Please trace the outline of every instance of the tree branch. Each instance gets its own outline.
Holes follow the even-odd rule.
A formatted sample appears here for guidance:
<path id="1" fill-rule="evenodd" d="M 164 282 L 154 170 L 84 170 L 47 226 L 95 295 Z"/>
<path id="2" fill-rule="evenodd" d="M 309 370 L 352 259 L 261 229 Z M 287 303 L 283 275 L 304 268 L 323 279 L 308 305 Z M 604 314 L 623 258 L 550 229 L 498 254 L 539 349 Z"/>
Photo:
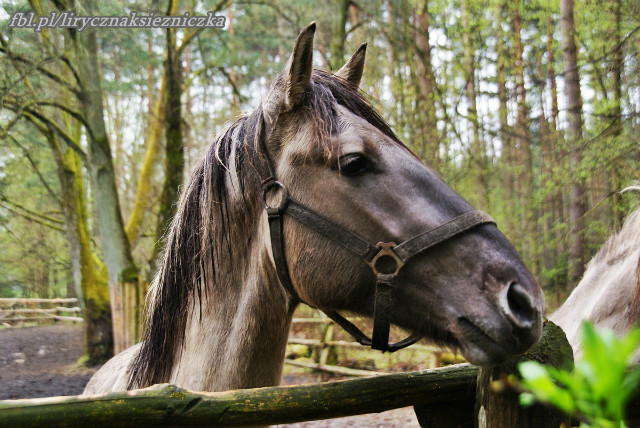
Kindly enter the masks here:
<path id="1" fill-rule="evenodd" d="M 38 167 L 36 163 L 31 156 L 28 150 L 19 143 L 15 137 L 9 135 L 9 139 L 13 141 L 22 151 L 24 156 L 25 156 L 31 165 L 34 171 L 47 191 L 54 200 L 61 206 L 62 202 L 56 193 L 52 189 L 46 181 L 43 176 Z"/>
<path id="2" fill-rule="evenodd" d="M 42 64 L 57 59 L 52 57 L 44 59 L 41 64 L 37 64 L 30 60 L 21 56 L 17 55 L 4 46 L 0 46 L 0 53 L 2 53 L 12 60 L 28 65 L 32 69 L 39 71 L 43 75 L 53 81 L 61 85 L 73 93 L 78 98 L 82 98 L 82 93 L 80 89 L 71 86 L 57 75 L 51 72 L 42 66 Z"/>
<path id="3" fill-rule="evenodd" d="M 200 27 L 188 32 L 182 40 L 180 46 L 176 50 L 176 55 L 180 56 L 186 47 L 205 27 Z M 230 0 L 221 0 L 211 12 L 216 13 L 224 7 L 226 7 Z"/>
<path id="4" fill-rule="evenodd" d="M 42 220 L 28 214 L 19 212 L 1 203 L 0 202 L 0 207 L 1 207 L 11 213 L 23 218 L 27 220 L 47 227 L 60 232 L 64 232 L 64 228 L 54 225 L 48 223 Z"/>
<path id="5" fill-rule="evenodd" d="M 37 217 L 43 220 L 51 222 L 51 223 L 63 225 L 64 221 L 53 218 L 36 212 L 27 208 L 22 205 L 12 201 L 7 198 L 5 194 L 0 193 L 0 201 L 2 201 L 13 206 L 14 207 L 32 216 Z"/>
<path id="6" fill-rule="evenodd" d="M 31 110 L 27 110 L 22 114 L 30 121 L 37 126 L 42 126 L 37 121 L 43 122 L 46 126 L 50 127 L 57 132 L 67 144 L 75 151 L 76 151 L 83 161 L 86 162 L 87 158 L 86 153 L 78 145 L 74 139 L 70 135 L 54 122 L 44 116 L 38 112 Z M 42 131 L 42 127 L 38 129 Z"/>

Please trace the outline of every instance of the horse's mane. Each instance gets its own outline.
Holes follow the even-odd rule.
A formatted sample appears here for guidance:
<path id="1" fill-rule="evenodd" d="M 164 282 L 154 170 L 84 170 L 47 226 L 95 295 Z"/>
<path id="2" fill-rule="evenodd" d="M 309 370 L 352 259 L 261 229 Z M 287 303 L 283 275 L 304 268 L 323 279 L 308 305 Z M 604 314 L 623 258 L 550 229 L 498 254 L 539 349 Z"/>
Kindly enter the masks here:
<path id="1" fill-rule="evenodd" d="M 626 256 L 628 252 L 640 246 L 640 209 L 636 209 L 627 216 L 621 229 L 616 233 L 610 236 L 598 252 L 588 264 L 595 264 L 602 263 L 613 264 L 618 260 Z"/>
<path id="2" fill-rule="evenodd" d="M 146 303 L 146 323 L 140 348 L 129 368 L 128 390 L 168 381 L 184 340 L 188 314 L 196 307 L 191 305 L 202 305 L 202 295 L 214 291 L 221 286 L 232 287 L 222 268 L 238 254 L 247 252 L 260 215 L 260 181 L 268 176 L 264 150 L 266 146 L 265 117 L 261 104 L 253 113 L 236 121 L 220 134 L 208 148 L 191 175 L 180 198 L 174 218 L 169 229 L 161 266 L 148 293 Z M 314 70 L 311 81 L 304 98 L 294 113 L 300 113 L 300 120 L 311 120 L 315 131 L 314 144 L 326 144 L 329 140 L 326 135 L 335 133 L 339 126 L 335 109 L 336 104 L 342 105 L 371 124 L 398 143 L 398 139 L 383 119 L 357 90 L 345 81 L 325 72 Z"/>
<path id="3" fill-rule="evenodd" d="M 640 208 L 637 208 L 627 216 L 621 229 L 616 233 L 609 237 L 602 247 L 589 263 L 586 268 L 588 269 L 595 265 L 606 264 L 611 269 L 619 262 L 623 261 L 640 247 Z M 628 316 L 636 320 L 640 317 L 640 260 L 637 260 L 635 274 L 635 291 L 634 295 L 631 299 L 627 312 Z M 631 190 L 640 190 L 638 187 Z"/>

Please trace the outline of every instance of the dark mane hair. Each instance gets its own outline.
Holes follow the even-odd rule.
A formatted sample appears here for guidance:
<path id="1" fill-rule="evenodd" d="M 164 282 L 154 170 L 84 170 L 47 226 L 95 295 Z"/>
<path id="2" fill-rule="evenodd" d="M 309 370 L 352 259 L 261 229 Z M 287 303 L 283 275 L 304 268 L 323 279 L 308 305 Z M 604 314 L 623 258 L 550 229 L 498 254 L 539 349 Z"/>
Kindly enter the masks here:
<path id="1" fill-rule="evenodd" d="M 140 348 L 129 369 L 128 390 L 168 381 L 182 346 L 189 312 L 202 304 L 202 295 L 216 290 L 225 280 L 225 268 L 250 247 L 261 214 L 260 181 L 267 177 L 265 119 L 262 105 L 252 113 L 234 122 L 209 146 L 190 177 L 180 198 L 176 213 L 169 230 L 161 266 L 147 297 L 146 306 L 146 323 Z M 338 103 L 365 120 L 395 141 L 401 144 L 393 132 L 383 119 L 357 90 L 347 82 L 326 72 L 314 70 L 311 81 L 303 100 L 293 113 L 300 114 L 300 121 L 311 120 L 316 133 L 313 138 L 321 145 L 325 135 L 335 133 L 339 128 L 335 107 Z M 235 174 L 237 180 L 229 180 L 230 174 Z"/>

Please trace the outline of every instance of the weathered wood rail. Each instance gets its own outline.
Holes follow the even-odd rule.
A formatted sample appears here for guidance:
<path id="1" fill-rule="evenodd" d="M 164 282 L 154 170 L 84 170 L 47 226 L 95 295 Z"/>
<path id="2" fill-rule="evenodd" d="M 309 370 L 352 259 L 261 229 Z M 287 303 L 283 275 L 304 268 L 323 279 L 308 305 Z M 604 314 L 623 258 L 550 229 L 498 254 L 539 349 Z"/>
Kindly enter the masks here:
<path id="1" fill-rule="evenodd" d="M 280 424 L 377 412 L 414 405 L 418 403 L 427 404 L 453 400 L 462 395 L 474 394 L 478 368 L 466 364 L 417 372 L 396 374 L 311 385 L 274 387 L 213 393 L 196 393 L 165 384 L 127 393 L 119 393 L 99 396 L 59 397 L 37 399 L 0 401 L 0 426 L 8 428 L 51 427 L 135 427 L 233 427 Z"/>
<path id="2" fill-rule="evenodd" d="M 77 306 L 68 307 L 63 305 L 76 305 L 79 303 L 77 298 L 61 298 L 51 299 L 29 298 L 0 298 L 0 323 L 4 323 L 9 324 L 31 322 L 54 321 L 60 321 L 83 322 L 82 318 L 78 316 L 61 315 L 64 314 L 80 314 L 81 308 Z"/>
<path id="3" fill-rule="evenodd" d="M 321 384 L 277 387 L 209 393 L 192 392 L 170 385 L 158 385 L 142 390 L 97 396 L 59 397 L 25 400 L 12 400 L 0 401 L 0 424 L 1 428 L 58 427 L 164 427 L 236 427 L 280 424 L 377 412 L 413 405 L 421 425 L 433 428 L 457 426 L 464 427 L 522 427 L 557 428 L 562 423 L 569 427 L 570 420 L 550 408 L 539 406 L 520 408 L 515 392 L 494 390 L 495 382 L 514 372 L 518 361 L 529 359 L 550 363 L 559 368 L 573 363 L 571 349 L 561 329 L 551 323 L 546 323 L 541 340 L 532 350 L 497 367 L 482 369 L 466 364 L 409 373 L 392 374 Z M 636 419 L 640 404 L 637 399 L 629 408 L 631 418 Z"/>
<path id="4" fill-rule="evenodd" d="M 286 359 L 284 363 L 294 366 L 323 371 L 336 374 L 357 377 L 377 375 L 382 375 L 384 372 L 362 369 L 357 369 L 333 365 L 327 363 L 329 354 L 330 355 L 333 348 L 340 347 L 362 349 L 362 345 L 354 341 L 345 341 L 333 340 L 334 334 L 334 321 L 325 316 L 321 317 L 307 318 L 294 318 L 292 324 L 320 324 L 326 327 L 320 339 L 299 338 L 291 335 L 288 339 L 288 343 L 313 347 L 318 355 L 317 362 L 304 361 L 300 361 L 293 359 Z M 429 368 L 436 368 L 441 366 L 441 359 L 442 351 L 434 346 L 415 344 L 408 348 L 404 348 L 397 352 L 416 351 L 423 351 L 425 355 L 429 357 Z"/>

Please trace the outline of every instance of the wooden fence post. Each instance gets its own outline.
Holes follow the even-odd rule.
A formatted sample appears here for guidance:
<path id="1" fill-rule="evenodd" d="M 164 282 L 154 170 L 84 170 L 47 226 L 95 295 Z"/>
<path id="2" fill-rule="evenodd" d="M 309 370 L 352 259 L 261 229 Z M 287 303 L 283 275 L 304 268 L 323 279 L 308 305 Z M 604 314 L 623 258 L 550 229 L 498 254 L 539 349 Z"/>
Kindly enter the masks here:
<path id="1" fill-rule="evenodd" d="M 528 352 L 520 356 L 511 358 L 501 365 L 488 368 L 480 368 L 478 373 L 475 418 L 478 428 L 496 427 L 541 428 L 556 428 L 562 425 L 570 427 L 570 418 L 552 407 L 537 404 L 527 408 L 520 406 L 518 393 L 510 389 L 496 388 L 496 382 L 504 379 L 510 374 L 518 374 L 517 365 L 523 361 L 532 360 L 558 368 L 570 370 L 573 366 L 573 354 L 572 349 L 562 329 L 550 321 L 545 321 L 541 340 Z"/>
<path id="2" fill-rule="evenodd" d="M 523 355 L 512 357 L 502 364 L 497 366 L 479 369 L 476 386 L 476 393 L 461 394 L 453 400 L 440 402 L 436 404 L 414 405 L 415 412 L 421 427 L 437 428 L 441 427 L 484 428 L 557 428 L 563 423 L 569 427 L 570 418 L 552 408 L 540 405 L 525 408 L 520 406 L 518 393 L 509 389 L 494 387 L 511 374 L 517 374 L 517 364 L 523 361 L 533 360 L 559 368 L 570 369 L 573 365 L 573 352 L 562 329 L 549 321 L 545 321 L 540 341 Z"/>
<path id="3" fill-rule="evenodd" d="M 335 365 L 337 362 L 337 355 L 334 347 L 328 343 L 333 341 L 334 333 L 334 328 L 335 328 L 333 323 L 330 323 L 326 326 L 322 341 L 323 347 L 320 352 L 319 363 L 321 365 L 325 365 L 330 364 Z"/>

